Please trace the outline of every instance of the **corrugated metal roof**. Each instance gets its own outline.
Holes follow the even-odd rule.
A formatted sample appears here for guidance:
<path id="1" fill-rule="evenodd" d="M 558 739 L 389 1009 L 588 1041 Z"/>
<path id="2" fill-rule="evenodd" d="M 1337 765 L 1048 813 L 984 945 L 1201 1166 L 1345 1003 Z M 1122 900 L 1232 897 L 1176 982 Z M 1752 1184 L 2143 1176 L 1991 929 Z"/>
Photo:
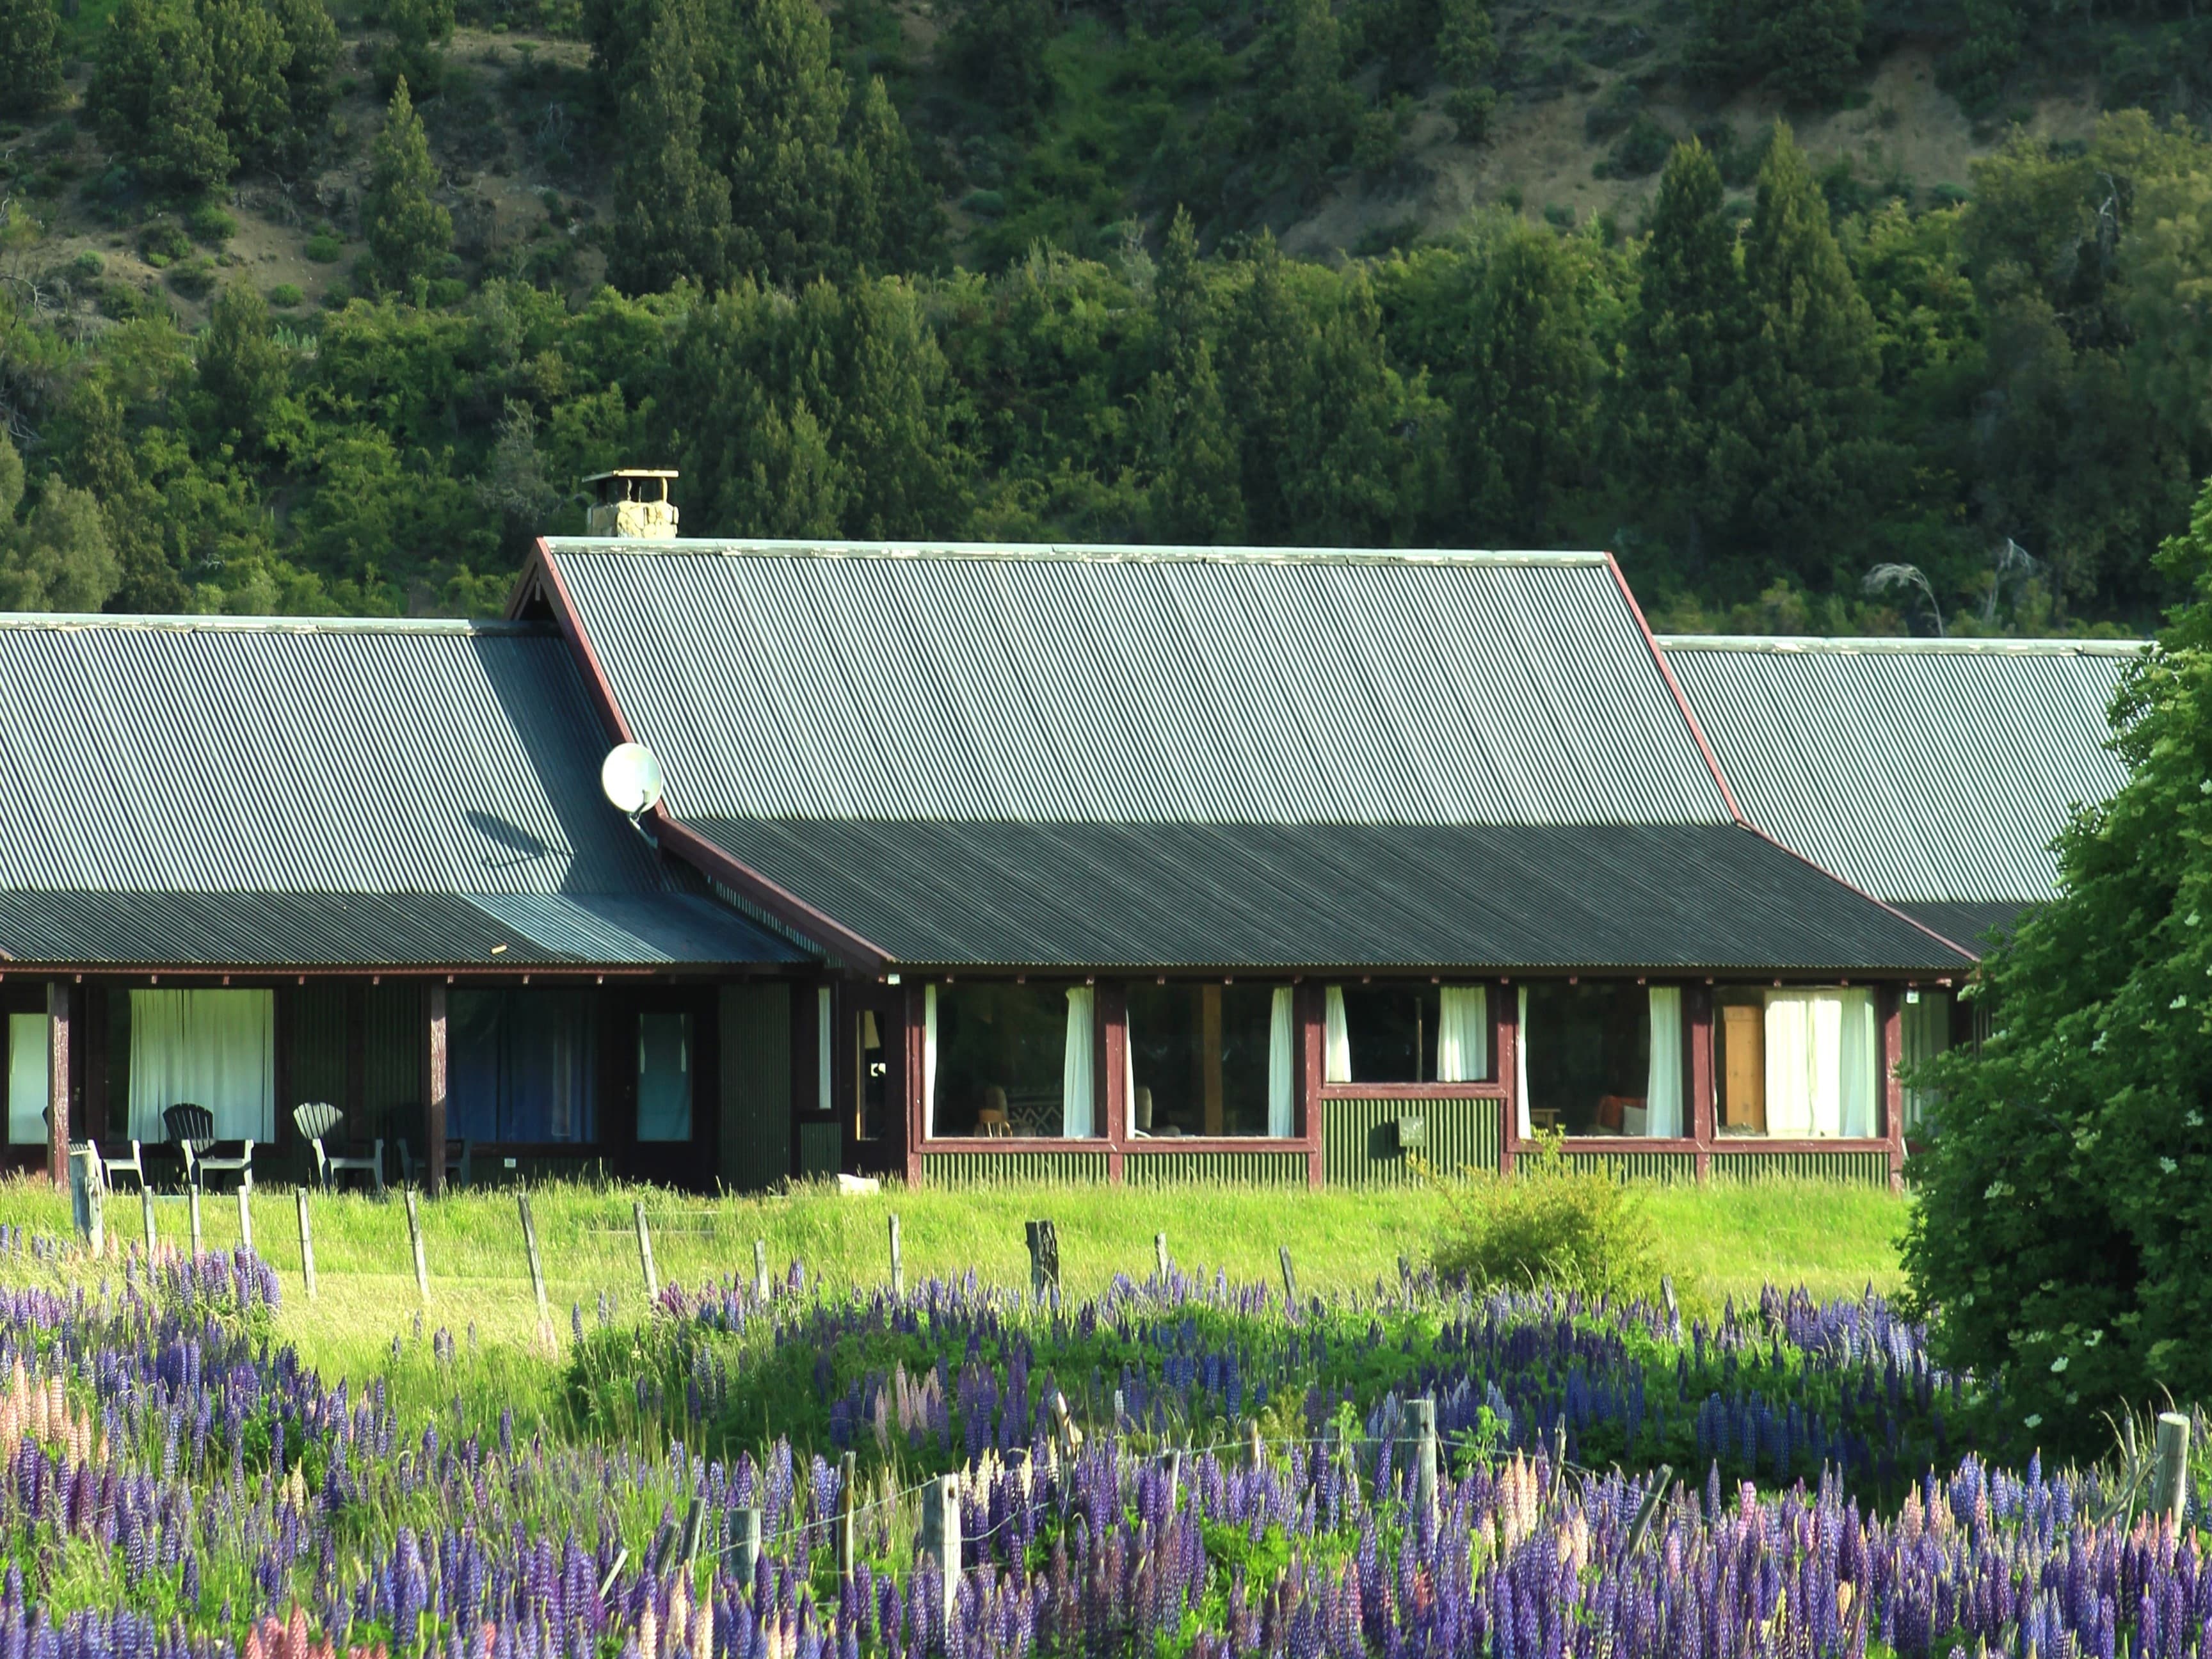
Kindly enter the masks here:
<path id="1" fill-rule="evenodd" d="M 599 794 L 596 772 L 607 741 L 564 642 L 546 629 L 498 624 L 13 617 L 0 619 L 0 947 L 19 959 L 292 964 L 467 961 L 501 942 L 509 958 L 636 963 L 793 960 L 792 948 L 697 894 L 702 884 L 670 870 Z"/>
<path id="2" fill-rule="evenodd" d="M 661 757 L 675 817 L 1101 823 L 1680 823 L 1727 822 L 1728 811 L 1606 558 L 1594 555 L 1415 554 L 557 540 L 550 557 L 632 730 Z"/>
<path id="3" fill-rule="evenodd" d="M 2106 799 L 2125 778 L 2120 763 L 2106 747 L 2108 704 L 2127 665 L 2143 648 L 2137 642 L 1819 640 L 1677 636 L 1661 641 L 1746 816 L 1790 847 L 1872 894 L 1893 902 L 1977 906 L 1952 920 L 2008 925 L 2008 912 L 2052 895 L 2057 870 L 2049 848 L 2074 805 Z"/>
<path id="4" fill-rule="evenodd" d="M 1729 825 L 1602 826 L 1132 824 L 708 819 L 692 824 L 731 856 L 913 964 L 1192 968 L 1410 967 L 1490 969 L 1602 968 L 1854 973 L 1877 969 L 1954 972 L 1969 959 L 1749 830 Z"/>

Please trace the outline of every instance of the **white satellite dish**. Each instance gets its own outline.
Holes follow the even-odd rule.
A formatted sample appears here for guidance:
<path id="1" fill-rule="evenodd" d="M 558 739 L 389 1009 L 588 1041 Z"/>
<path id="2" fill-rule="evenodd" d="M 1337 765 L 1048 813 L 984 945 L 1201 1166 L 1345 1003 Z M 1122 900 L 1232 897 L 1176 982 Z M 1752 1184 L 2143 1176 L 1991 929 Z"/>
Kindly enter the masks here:
<path id="1" fill-rule="evenodd" d="M 658 760 L 647 748 L 638 743 L 624 743 L 610 750 L 602 765 L 601 778 L 602 791 L 611 804 L 633 819 L 651 810 L 663 798 L 663 774 Z"/>

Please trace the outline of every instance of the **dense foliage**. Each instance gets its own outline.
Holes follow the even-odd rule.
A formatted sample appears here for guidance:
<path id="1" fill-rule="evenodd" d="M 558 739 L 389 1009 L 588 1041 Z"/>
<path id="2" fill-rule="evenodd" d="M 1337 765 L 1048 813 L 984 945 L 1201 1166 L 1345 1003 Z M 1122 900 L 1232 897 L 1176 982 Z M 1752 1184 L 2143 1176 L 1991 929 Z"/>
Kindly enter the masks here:
<path id="1" fill-rule="evenodd" d="M 1484 1289 L 1553 1285 L 1592 1297 L 1657 1302 L 1662 1291 L 1657 1233 L 1637 1190 L 1602 1168 L 1582 1168 L 1569 1163 L 1555 1134 L 1537 1155 L 1521 1153 L 1510 1176 L 1470 1171 L 1443 1181 L 1439 1240 L 1432 1260 L 1444 1282 Z"/>
<path id="2" fill-rule="evenodd" d="M 2212 1310 L 2212 1136 L 2205 1110 L 2212 1089 L 2212 490 L 2205 492 L 2190 532 L 2166 543 L 2160 562 L 2189 598 L 2119 695 L 2118 747 L 2131 775 L 2112 801 L 2083 814 L 2058 842 L 2064 889 L 1984 962 L 1979 994 L 1990 1000 L 1997 1029 L 1977 1053 L 1962 1051 L 1934 1068 L 1941 1129 L 1913 1169 L 1922 1190 L 1906 1258 L 1918 1295 L 1936 1315 L 1939 1344 L 1953 1362 L 2003 1382 L 2011 1434 L 2074 1448 L 2097 1443 L 2107 1432 L 2101 1414 L 2114 1401 L 2192 1396 L 2212 1386 L 2212 1357 L 2202 1338 Z"/>

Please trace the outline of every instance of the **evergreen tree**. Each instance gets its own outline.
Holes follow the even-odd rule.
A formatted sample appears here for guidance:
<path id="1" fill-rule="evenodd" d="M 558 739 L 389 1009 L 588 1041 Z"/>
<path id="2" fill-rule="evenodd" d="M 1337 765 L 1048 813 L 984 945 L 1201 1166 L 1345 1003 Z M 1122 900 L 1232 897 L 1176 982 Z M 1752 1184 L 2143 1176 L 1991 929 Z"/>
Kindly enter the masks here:
<path id="1" fill-rule="evenodd" d="M 284 349 L 274 339 L 267 303 L 250 283 L 240 281 L 225 289 L 212 307 L 209 327 L 196 356 L 196 371 L 200 392 L 209 403 L 213 433 L 234 434 L 249 450 L 264 441 L 277 402 L 289 388 L 289 362 Z"/>
<path id="2" fill-rule="evenodd" d="M 942 235 L 941 216 L 935 200 L 916 164 L 907 131 L 880 76 L 872 76 L 854 97 L 845 152 L 847 194 L 841 225 L 846 246 L 862 269 L 881 271 L 912 270 L 926 266 L 938 249 Z"/>
<path id="3" fill-rule="evenodd" d="M 362 204 L 362 221 L 376 281 L 388 289 L 410 290 L 442 266 L 453 246 L 451 215 L 430 194 L 438 181 L 422 122 L 414 110 L 404 78 L 395 86 L 385 123 L 373 147 L 371 180 Z"/>
<path id="4" fill-rule="evenodd" d="M 1344 52 L 1340 25 L 1328 0 L 1289 0 L 1270 43 L 1272 89 L 1268 101 L 1268 117 L 1280 140 L 1282 161 L 1292 179 L 1310 185 L 1346 149 L 1358 104 L 1344 77 Z"/>
<path id="5" fill-rule="evenodd" d="M 729 231 L 729 182 L 708 166 L 700 154 L 704 86 L 697 67 L 703 44 L 705 14 L 700 0 L 661 0 L 647 37 L 630 65 L 620 99 L 620 124 L 626 144 L 617 190 L 623 204 L 609 263 L 609 278 L 630 293 L 666 289 L 683 277 L 712 288 L 723 280 Z"/>
<path id="6" fill-rule="evenodd" d="M 53 0 L 0 0 L 0 108 L 27 113 L 41 110 L 59 100 L 64 91 L 58 41 L 58 20 Z"/>
<path id="7" fill-rule="evenodd" d="M 205 188 L 226 179 L 236 161 L 221 126 L 222 110 L 210 38 L 189 0 L 120 0 L 101 45 L 87 102 L 106 143 L 160 182 L 178 189 Z"/>
<path id="8" fill-rule="evenodd" d="M 20 456 L 4 431 L 0 431 L 0 609 L 13 611 L 91 612 L 100 611 L 117 590 L 120 572 L 106 540 L 98 506 L 88 492 L 52 479 L 42 489 L 37 507 L 19 524 L 15 514 L 24 494 L 25 474 Z"/>
<path id="9" fill-rule="evenodd" d="M 836 215 L 845 195 L 844 167 L 837 141 L 848 100 L 844 78 L 834 64 L 828 19 L 812 0 L 739 0 L 710 94 L 707 114 L 710 163 L 731 183 L 731 272 L 751 274 L 766 283 L 793 286 L 843 266 Z"/>
<path id="10" fill-rule="evenodd" d="M 1470 527 L 1480 545 L 1547 545 L 1558 521 L 1558 506 L 1583 483 L 1589 461 L 1601 368 L 1582 299 L 1583 252 L 1577 245 L 1517 222 L 1490 254 L 1478 303 L 1479 357 L 1458 403 L 1460 436 L 1455 469 L 1472 512 Z"/>
<path id="11" fill-rule="evenodd" d="M 385 21 L 392 33 L 392 41 L 378 63 L 381 82 L 395 85 L 403 80 L 430 96 L 443 84 L 445 44 L 450 40 L 455 20 L 454 0 L 385 0 Z"/>
<path id="12" fill-rule="evenodd" d="M 1801 574 L 1825 581 L 1848 574 L 1829 562 L 1860 540 L 1872 507 L 1877 462 L 1870 441 L 1874 391 L 1880 372 L 1880 350 L 1871 313 L 1831 228 L 1827 204 L 1787 125 L 1778 124 L 1759 177 L 1755 212 L 1743 247 L 1747 313 L 1741 377 L 1731 414 L 1735 435 L 1750 452 L 1742 502 L 1747 535 L 1771 550 L 1788 551 Z"/>
<path id="13" fill-rule="evenodd" d="M 962 0 L 945 38 L 946 58 L 970 94 L 988 105 L 1010 125 L 1025 129 L 1052 101 L 1052 82 L 1044 54 L 1055 30 L 1050 0 Z"/>
<path id="14" fill-rule="evenodd" d="M 1495 90 L 1485 83 L 1497 65 L 1498 50 L 1493 23 L 1487 0 L 1440 0 L 1436 42 L 1436 64 L 1439 75 L 1452 88 L 1445 101 L 1462 142 L 1475 143 L 1485 136 L 1496 98 Z"/>
<path id="15" fill-rule="evenodd" d="M 1158 359 L 1144 395 L 1142 411 L 1153 475 L 1148 512 L 1151 532 L 1159 541 L 1197 544 L 1236 543 L 1243 539 L 1244 513 L 1239 489 L 1237 440 L 1222 392 L 1211 337 L 1217 325 L 1188 210 L 1179 206 L 1170 223 L 1153 286 Z"/>
<path id="16" fill-rule="evenodd" d="M 285 74 L 291 53 L 278 14 L 262 0 L 197 0 L 199 18 L 209 40 L 222 127 L 235 155 L 246 156 L 282 139 L 291 123 L 292 109 Z"/>
<path id="17" fill-rule="evenodd" d="M 1638 292 L 1628 321 L 1616 406 L 1626 490 L 1693 570 L 1702 560 L 1706 532 L 1731 515 L 1735 485 L 1725 465 L 1723 398 L 1739 375 L 1744 303 L 1734 233 L 1725 215 L 1723 185 L 1713 157 L 1693 139 L 1675 148 L 1662 176 L 1646 240 L 1638 261 Z"/>

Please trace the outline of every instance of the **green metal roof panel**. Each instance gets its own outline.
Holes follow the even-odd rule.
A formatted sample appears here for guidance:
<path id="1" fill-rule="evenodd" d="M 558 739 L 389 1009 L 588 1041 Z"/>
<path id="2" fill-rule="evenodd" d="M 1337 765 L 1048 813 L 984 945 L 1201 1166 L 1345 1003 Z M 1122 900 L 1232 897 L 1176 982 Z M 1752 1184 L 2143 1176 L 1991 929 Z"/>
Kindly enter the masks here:
<path id="1" fill-rule="evenodd" d="M 1504 970 L 1591 968 L 1814 972 L 1956 971 L 1970 959 L 1750 830 L 1728 825 L 1585 826 L 1035 823 L 708 818 L 691 823 L 730 856 L 909 963 L 933 965 L 1261 969 L 1359 967 Z"/>
<path id="2" fill-rule="evenodd" d="M 1728 821 L 1727 807 L 1609 562 L 1601 555 L 1429 554 L 556 540 L 550 560 L 632 732 L 660 757 L 678 818 L 924 819 L 1045 823 L 1711 823 Z"/>
<path id="3" fill-rule="evenodd" d="M 301 964 L 467 961 L 503 942 L 502 961 L 599 961 L 613 964 L 793 959 L 793 949 L 701 895 L 704 884 L 662 860 L 600 796 L 596 772 L 608 743 L 566 644 L 548 630 L 508 624 L 261 621 L 191 618 L 0 617 L 0 950 L 21 961 Z"/>
<path id="4" fill-rule="evenodd" d="M 2127 666 L 2143 649 L 2137 642 L 1760 639 L 1701 636 L 1665 639 L 1661 642 L 1746 817 L 1784 842 L 1864 890 L 1896 903 L 1983 906 L 1959 922 L 1983 921 L 1969 936 L 2054 893 L 2057 866 L 2049 849 L 2075 805 L 2102 802 L 2124 781 L 2123 766 L 2108 748 L 2107 708 Z"/>

